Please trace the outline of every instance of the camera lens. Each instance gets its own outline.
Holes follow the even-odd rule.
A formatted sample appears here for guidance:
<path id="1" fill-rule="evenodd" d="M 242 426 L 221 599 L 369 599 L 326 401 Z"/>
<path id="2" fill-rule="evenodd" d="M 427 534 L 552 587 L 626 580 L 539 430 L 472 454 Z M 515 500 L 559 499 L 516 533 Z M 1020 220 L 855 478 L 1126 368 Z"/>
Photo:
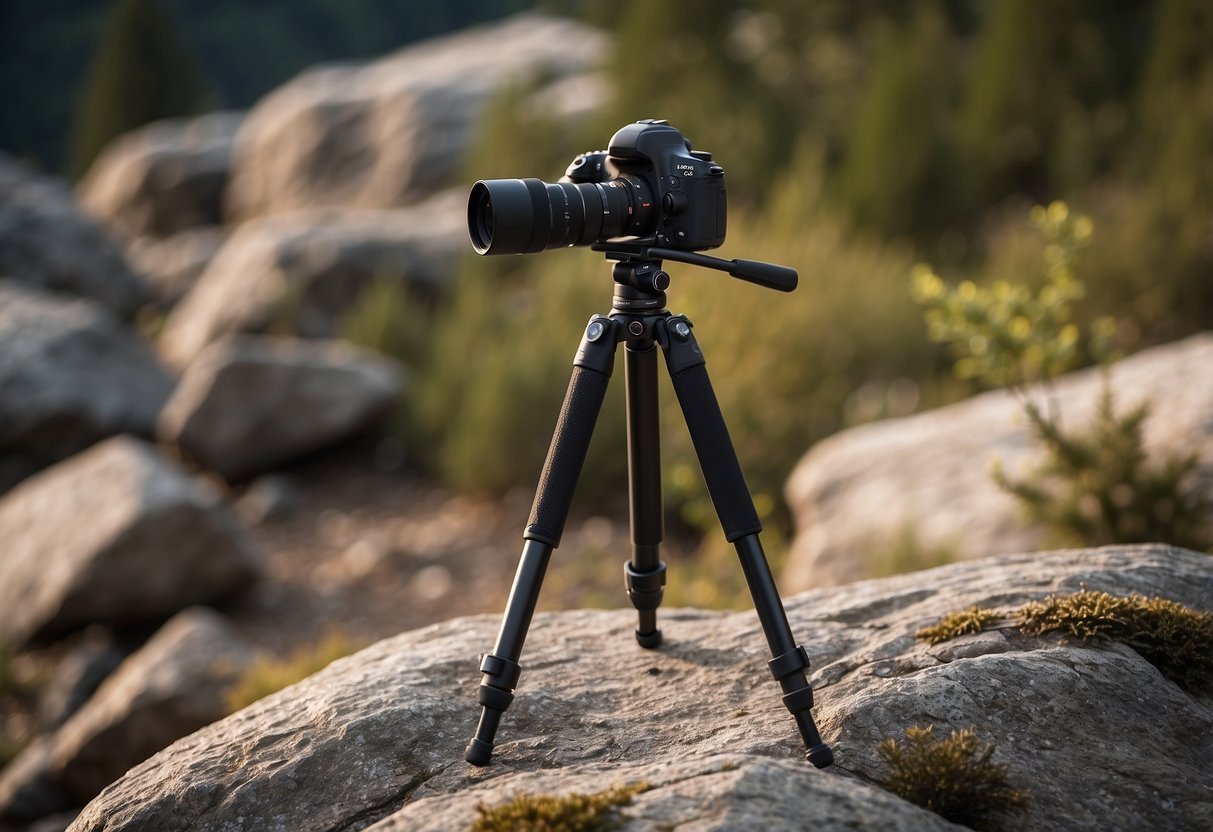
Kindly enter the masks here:
<path id="1" fill-rule="evenodd" d="M 585 245 L 627 234 L 637 234 L 652 214 L 652 201 L 642 180 L 621 177 L 607 182 L 572 183 L 546 183 L 538 179 L 481 180 L 474 185 L 469 197 L 468 212 L 469 232 L 473 246 L 479 254 L 531 253 L 551 248 Z"/>

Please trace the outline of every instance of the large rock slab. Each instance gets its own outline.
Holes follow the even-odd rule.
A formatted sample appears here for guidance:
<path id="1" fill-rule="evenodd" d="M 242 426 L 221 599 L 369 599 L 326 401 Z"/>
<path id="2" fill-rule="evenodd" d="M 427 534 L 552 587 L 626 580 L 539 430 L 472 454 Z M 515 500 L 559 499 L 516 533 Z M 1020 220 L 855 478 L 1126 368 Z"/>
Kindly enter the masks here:
<path id="1" fill-rule="evenodd" d="M 39 173 L 0 152 L 0 278 L 8 278 L 26 287 L 90 298 L 120 317 L 128 317 L 150 298 L 150 293 L 144 281 L 130 269 L 117 245 L 94 220 L 81 211 L 66 183 Z"/>
<path id="2" fill-rule="evenodd" d="M 174 381 L 143 342 L 103 308 L 93 302 L 25 289 L 11 282 L 0 280 L 0 493 L 37 470 L 62 459 L 105 437 L 123 432 L 151 436 L 157 416 L 172 389 Z"/>
<path id="3" fill-rule="evenodd" d="M 207 468 L 231 480 L 243 479 L 349 436 L 373 423 L 398 398 L 403 382 L 402 369 L 392 360 L 341 341 L 310 341 L 262 336 L 236 336 L 213 344 L 191 363 L 158 420 L 158 435 L 164 441 L 174 443 Z"/>
<path id="4" fill-rule="evenodd" d="M 125 660 L 81 710 L 74 714 L 59 730 L 35 746 L 0 775 L 0 818 L 30 820 L 46 813 L 45 807 L 54 801 L 61 808 L 83 805 L 126 771 L 179 738 L 226 715 L 225 691 L 253 660 L 255 654 L 221 615 L 199 606 L 175 615 L 141 648 Z"/>
<path id="5" fill-rule="evenodd" d="M 327 338 L 339 335 L 341 318 L 375 280 L 398 280 L 422 297 L 436 293 L 458 254 L 468 250 L 466 223 L 466 193 L 442 194 L 414 208 L 388 211 L 312 212 L 246 223 L 227 239 L 186 296 L 169 315 L 160 342 L 163 355 L 176 366 L 186 365 L 209 343 L 227 334 L 283 329 L 304 337 Z"/>
<path id="6" fill-rule="evenodd" d="M 155 305 L 163 309 L 171 308 L 190 290 L 221 248 L 225 238 L 223 230 L 216 226 L 200 226 L 178 232 L 168 237 L 141 237 L 132 241 L 126 248 L 126 254 L 133 268 L 141 274 L 151 288 Z"/>
<path id="7" fill-rule="evenodd" d="M 1036 549 L 1046 542 L 1043 529 L 1027 526 L 1017 501 L 997 487 L 990 477 L 991 463 L 1000 459 L 1007 473 L 1019 477 L 1040 458 L 1019 402 L 1006 391 L 994 391 L 941 409 L 846 430 L 815 445 L 794 469 L 785 491 L 798 529 L 781 583 L 788 591 L 840 584 L 879 574 L 889 551 L 910 541 L 921 550 L 943 550 L 960 559 Z M 1207 333 L 1138 353 L 1115 364 L 1110 372 L 1118 412 L 1125 412 L 1145 400 L 1153 403 L 1143 438 L 1152 459 L 1195 451 L 1201 457 L 1197 486 L 1213 487 L 1213 334 Z M 1098 368 L 1067 375 L 1056 382 L 1051 394 L 1034 389 L 1033 399 L 1058 405 L 1066 430 L 1080 430 L 1094 415 L 1102 381 Z"/>
<path id="8" fill-rule="evenodd" d="M 228 176 L 234 139 L 245 114 L 232 112 L 216 112 L 193 118 L 158 121 L 120 136 L 103 150 L 77 188 L 81 205 L 114 233 L 129 239 L 147 235 L 161 237 L 192 227 L 221 224 L 224 189 Z"/>
<path id="9" fill-rule="evenodd" d="M 0 500 L 0 540 L 5 543 L 0 565 L 0 642 L 18 646 L 96 622 L 119 626 L 163 619 L 188 606 L 223 598 L 246 586 L 256 574 L 258 558 L 252 542 L 216 490 L 172 465 L 146 443 L 129 436 L 114 437 L 25 481 Z"/>
<path id="10" fill-rule="evenodd" d="M 477 121 L 489 97 L 508 85 L 540 77 L 555 83 L 598 67 L 608 42 L 604 33 L 569 20 L 528 14 L 417 44 L 373 63 L 323 67 L 307 71 L 260 101 L 250 112 L 237 140 L 228 197 L 229 213 L 240 220 L 280 212 L 329 206 L 382 208 L 409 204 L 451 182 L 461 157 L 473 139 Z"/>
<path id="11" fill-rule="evenodd" d="M 504 719 L 493 765 L 479 770 L 462 763 L 463 747 L 476 722 L 477 655 L 490 646 L 499 621 L 494 615 L 454 620 L 385 640 L 180 741 L 124 775 L 85 809 L 72 830 L 293 829 L 416 828 L 426 808 L 450 806 L 452 820 L 464 819 L 477 798 L 496 804 L 520 789 L 580 790 L 645 779 L 659 786 L 651 802 L 639 795 L 636 828 L 661 829 L 655 813 L 694 818 L 695 807 L 656 807 L 661 795 L 714 795 L 719 814 L 743 810 L 789 827 L 803 817 L 803 807 L 785 805 L 790 793 L 804 794 L 825 829 L 858 828 L 875 816 L 878 827 L 929 828 L 917 809 L 883 796 L 871 804 L 865 799 L 885 775 L 876 756 L 876 744 L 914 724 L 936 724 L 940 731 L 975 725 L 1017 786 L 1032 790 L 1032 804 L 1019 829 L 1207 828 L 1213 816 L 1207 773 L 1213 768 L 1213 717 L 1208 696 L 1185 693 L 1130 649 L 1113 644 L 1090 647 L 1007 634 L 927 647 L 914 633 L 950 611 L 979 603 L 1004 609 L 1079 586 L 1119 593 L 1163 594 L 1200 609 L 1213 609 L 1213 558 L 1159 545 L 1007 556 L 798 595 L 787 603 L 790 624 L 812 658 L 818 725 L 837 753 L 834 767 L 816 772 L 802 762 L 799 738 L 768 673 L 765 641 L 753 612 L 662 611 L 666 644 L 650 652 L 634 644 L 634 611 L 585 611 L 538 614 L 530 631 L 517 698 Z M 679 770 L 703 784 L 675 785 Z M 741 781 L 770 783 L 770 793 Z"/>

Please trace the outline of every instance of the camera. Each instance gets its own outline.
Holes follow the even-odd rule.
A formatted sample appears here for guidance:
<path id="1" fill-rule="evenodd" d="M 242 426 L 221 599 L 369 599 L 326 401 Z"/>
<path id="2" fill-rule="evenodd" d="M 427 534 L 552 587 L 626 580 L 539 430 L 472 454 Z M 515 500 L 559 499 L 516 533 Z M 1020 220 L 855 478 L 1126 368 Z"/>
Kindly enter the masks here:
<path id="1" fill-rule="evenodd" d="M 727 213 L 724 172 L 708 152 L 693 150 L 689 141 L 665 120 L 646 119 L 625 126 L 613 135 L 606 151 L 585 152 L 574 159 L 559 183 L 548 183 L 536 178 L 480 180 L 471 189 L 468 207 L 468 226 L 473 246 L 480 255 L 530 253 L 547 249 L 609 242 L 692 251 L 714 248 L 724 243 Z"/>

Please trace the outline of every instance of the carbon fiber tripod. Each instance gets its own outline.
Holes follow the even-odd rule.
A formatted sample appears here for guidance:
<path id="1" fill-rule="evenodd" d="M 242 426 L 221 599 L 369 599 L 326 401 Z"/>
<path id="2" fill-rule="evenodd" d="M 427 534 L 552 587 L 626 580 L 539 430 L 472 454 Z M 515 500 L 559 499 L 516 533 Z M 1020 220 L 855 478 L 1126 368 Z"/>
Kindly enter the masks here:
<path id="1" fill-rule="evenodd" d="M 614 262 L 615 293 L 611 315 L 591 317 L 573 363 L 571 379 L 542 473 L 524 537 L 524 546 L 494 650 L 482 657 L 479 699 L 482 709 L 476 733 L 465 749 L 465 759 L 476 766 L 488 766 L 501 717 L 513 700 L 520 673 L 519 660 L 551 552 L 559 545 L 577 482 L 614 365 L 616 346 L 624 341 L 631 528 L 634 552 L 625 566 L 626 591 L 640 618 L 635 637 L 643 648 L 656 648 L 662 642 L 655 615 L 662 599 L 666 567 L 658 556 L 663 530 L 657 386 L 657 346 L 661 349 L 716 511 L 728 541 L 734 544 L 773 658 L 768 666 L 783 690 L 783 702 L 794 717 L 806 748 L 806 758 L 819 769 L 832 763 L 833 753 L 821 738 L 810 714 L 814 696 L 804 673 L 810 664 L 805 649 L 795 642 L 758 536 L 762 529 L 689 321 L 665 309 L 669 276 L 660 268 L 662 258 L 723 270 L 740 278 L 782 291 L 793 291 L 799 278 L 794 270 L 757 261 L 727 260 L 675 250 L 614 245 L 594 245 Z"/>

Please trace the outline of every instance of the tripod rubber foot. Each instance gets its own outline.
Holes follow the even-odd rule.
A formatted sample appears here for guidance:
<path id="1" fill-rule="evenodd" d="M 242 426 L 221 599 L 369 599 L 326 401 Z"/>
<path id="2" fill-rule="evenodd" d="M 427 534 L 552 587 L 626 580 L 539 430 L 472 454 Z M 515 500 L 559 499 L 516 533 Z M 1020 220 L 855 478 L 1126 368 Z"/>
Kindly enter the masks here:
<path id="1" fill-rule="evenodd" d="M 805 754 L 805 758 L 814 766 L 820 769 L 828 766 L 832 763 L 834 759 L 832 751 L 829 746 L 823 743 L 812 747 Z"/>
<path id="2" fill-rule="evenodd" d="M 465 760 L 471 764 L 480 767 L 488 766 L 490 761 L 493 749 L 493 745 L 478 738 L 474 738 L 470 740 L 465 749 Z"/>
<path id="3" fill-rule="evenodd" d="M 650 633 L 645 634 L 638 631 L 634 632 L 638 644 L 647 649 L 652 649 L 658 647 L 662 642 L 662 632 L 658 629 Z"/>

